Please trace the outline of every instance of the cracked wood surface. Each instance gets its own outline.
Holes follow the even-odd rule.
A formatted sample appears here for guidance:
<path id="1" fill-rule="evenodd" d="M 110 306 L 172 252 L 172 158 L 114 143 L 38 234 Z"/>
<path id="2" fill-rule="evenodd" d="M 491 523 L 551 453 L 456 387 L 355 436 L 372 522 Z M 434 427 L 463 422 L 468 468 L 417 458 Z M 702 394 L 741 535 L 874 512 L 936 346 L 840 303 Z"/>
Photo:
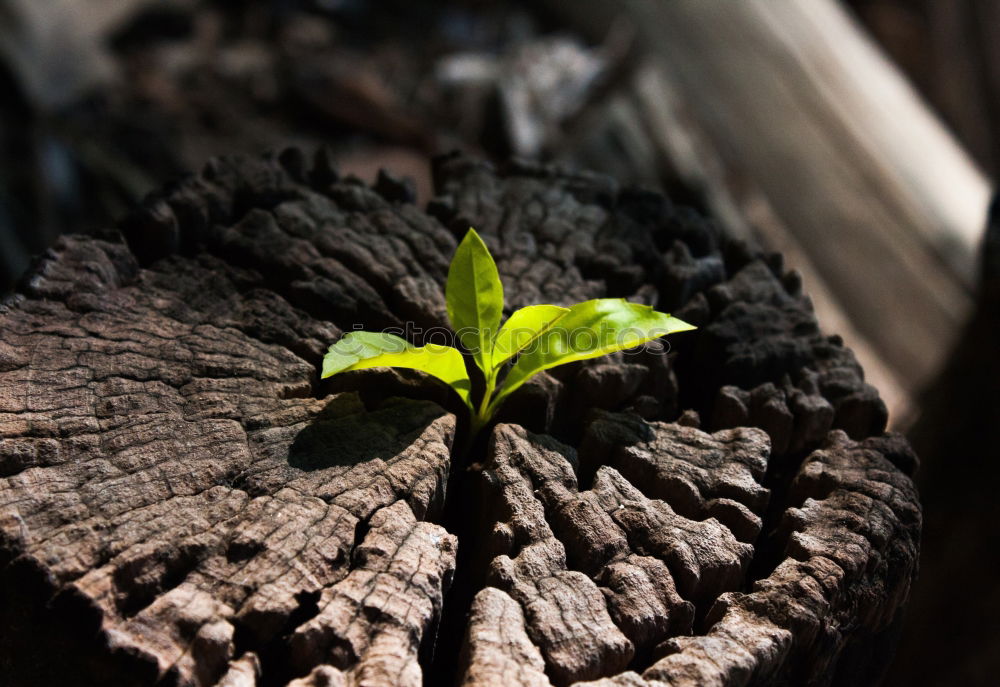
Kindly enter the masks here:
<path id="1" fill-rule="evenodd" d="M 275 685 L 624 685 L 863 684 L 876 681 L 889 653 L 916 564 L 921 512 L 910 478 L 917 461 L 903 439 L 884 432 L 885 407 L 840 339 L 821 335 L 798 280 L 779 260 L 719 234 L 711 223 L 653 193 L 619 188 L 608 178 L 516 164 L 503 171 L 456 155 L 436 163 L 438 195 L 425 212 L 412 205 L 405 185 L 385 174 L 373 189 L 336 175 L 322 150 L 312 159 L 293 149 L 264 159 L 219 160 L 153 197 L 115 233 L 61 239 L 0 310 L 0 670 L 14 685 L 95 684 L 260 687 Z M 618 295 L 673 311 L 701 328 L 664 346 L 569 365 L 541 375 L 517 393 L 488 432 L 472 441 L 455 398 L 416 373 L 372 370 L 319 381 L 317 369 L 325 348 L 351 327 L 404 329 L 413 343 L 424 344 L 446 322 L 442 285 L 457 237 L 473 224 L 496 256 L 510 309 L 541 301 L 564 303 Z"/>

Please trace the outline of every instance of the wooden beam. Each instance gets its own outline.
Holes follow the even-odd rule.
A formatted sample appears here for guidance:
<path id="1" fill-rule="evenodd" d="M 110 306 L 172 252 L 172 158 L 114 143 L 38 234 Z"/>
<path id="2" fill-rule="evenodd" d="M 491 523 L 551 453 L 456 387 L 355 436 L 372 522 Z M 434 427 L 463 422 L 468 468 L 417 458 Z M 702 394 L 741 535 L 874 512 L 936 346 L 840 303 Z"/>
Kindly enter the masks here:
<path id="1" fill-rule="evenodd" d="M 680 103 L 686 136 L 704 142 L 700 151 L 671 163 L 704 189 L 723 223 L 759 234 L 764 243 L 775 243 L 766 226 L 756 225 L 746 197 L 765 202 L 799 246 L 858 332 L 892 368 L 907 392 L 916 390 L 937 371 L 968 313 L 975 276 L 975 253 L 990 195 L 989 182 L 902 77 L 839 5 L 831 0 L 672 0 L 665 2 L 612 0 L 602 3 L 549 3 L 579 27 L 597 38 L 616 17 L 625 16 L 634 27 L 656 69 Z"/>

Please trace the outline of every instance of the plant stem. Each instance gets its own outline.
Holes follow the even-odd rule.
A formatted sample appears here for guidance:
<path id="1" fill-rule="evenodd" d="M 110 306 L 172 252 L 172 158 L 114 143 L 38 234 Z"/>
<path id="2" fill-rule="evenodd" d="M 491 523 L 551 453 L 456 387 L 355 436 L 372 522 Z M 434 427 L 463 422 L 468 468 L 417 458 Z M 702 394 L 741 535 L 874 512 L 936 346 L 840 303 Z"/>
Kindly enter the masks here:
<path id="1" fill-rule="evenodd" d="M 477 412 L 473 420 L 473 433 L 478 432 L 488 421 L 492 412 L 490 401 L 495 389 L 496 381 L 496 371 L 490 371 L 486 373 L 486 387 Z"/>

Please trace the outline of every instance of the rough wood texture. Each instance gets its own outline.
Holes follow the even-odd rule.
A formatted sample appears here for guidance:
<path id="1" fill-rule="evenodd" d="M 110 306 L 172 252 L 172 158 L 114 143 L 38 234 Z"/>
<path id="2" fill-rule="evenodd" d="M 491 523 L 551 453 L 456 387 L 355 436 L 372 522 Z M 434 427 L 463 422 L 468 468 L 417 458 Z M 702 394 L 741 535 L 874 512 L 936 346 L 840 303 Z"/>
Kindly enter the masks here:
<path id="1" fill-rule="evenodd" d="M 872 680 L 878 661 L 837 661 L 844 646 L 845 620 L 866 628 L 891 628 L 906 596 L 913 573 L 912 547 L 919 537 L 920 515 L 913 484 L 895 465 L 912 466 L 913 456 L 904 440 L 894 435 L 855 442 L 837 430 L 797 470 L 775 538 L 783 547 L 781 563 L 770 574 L 752 582 L 750 593 L 741 593 L 754 552 L 757 534 L 768 491 L 756 481 L 763 477 L 769 451 L 766 435 L 758 429 L 725 430 L 714 435 L 671 423 L 641 424 L 648 441 L 631 433 L 639 424 L 632 417 L 608 415 L 593 423 L 585 444 L 592 460 L 605 458 L 588 491 L 579 490 L 575 472 L 586 473 L 572 449 L 505 424 L 495 430 L 483 476 L 488 491 L 483 510 L 500 518 L 483 540 L 494 556 L 487 575 L 488 587 L 477 595 L 467 637 L 464 685 L 519 684 L 521 672 L 544 661 L 551 683 L 532 670 L 526 683 L 563 685 L 613 675 L 599 684 L 730 685 L 781 680 L 794 684 L 857 684 Z M 501 641 L 486 629 L 501 626 L 510 634 Z M 690 636 L 694 617 L 706 632 Z"/>
<path id="2" fill-rule="evenodd" d="M 374 189 L 337 177 L 322 152 L 312 162 L 289 150 L 274 159 L 218 161 L 154 198 L 117 233 L 100 240 L 69 236 L 45 257 L 0 313 L 0 623 L 0 671 L 12 684 L 357 685 L 743 684 L 754 682 L 855 685 L 877 680 L 915 569 L 921 513 L 909 476 L 916 463 L 904 440 L 884 432 L 885 407 L 839 339 L 821 335 L 794 273 L 654 193 L 622 189 L 606 178 L 514 165 L 503 173 L 458 156 L 437 164 L 438 197 L 425 213 L 412 206 L 406 185 L 384 175 Z M 370 370 L 320 383 L 316 370 L 325 346 L 350 327 L 405 327 L 418 344 L 445 322 L 442 286 L 456 237 L 471 223 L 479 228 L 497 257 L 510 308 L 543 300 L 566 303 L 597 296 L 625 296 L 674 311 L 701 326 L 670 353 L 653 349 L 566 366 L 525 385 L 490 432 L 470 441 L 454 400 L 419 375 Z"/>

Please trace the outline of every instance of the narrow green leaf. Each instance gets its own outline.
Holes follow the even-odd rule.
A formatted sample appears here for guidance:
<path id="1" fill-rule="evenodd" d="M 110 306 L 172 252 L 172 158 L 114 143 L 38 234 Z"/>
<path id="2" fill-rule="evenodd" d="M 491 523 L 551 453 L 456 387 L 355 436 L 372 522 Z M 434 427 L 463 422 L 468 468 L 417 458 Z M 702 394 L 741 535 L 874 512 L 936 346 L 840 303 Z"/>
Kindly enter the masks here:
<path id="1" fill-rule="evenodd" d="M 495 338 L 492 355 L 493 369 L 498 368 L 519 352 L 527 348 L 550 327 L 560 320 L 570 309 L 552 305 L 536 305 L 522 308 L 514 312 L 503 325 Z"/>
<path id="2" fill-rule="evenodd" d="M 437 344 L 428 344 L 422 347 L 416 347 L 400 337 L 391 334 L 358 331 L 348 333 L 330 347 L 324 359 L 322 377 L 326 378 L 340 372 L 380 367 L 390 367 L 416 369 L 433 376 L 447 383 L 471 409 L 471 386 L 462 355 L 457 349 Z"/>
<path id="3" fill-rule="evenodd" d="M 478 366 L 485 372 L 490 369 L 489 361 L 494 338 L 498 330 L 503 306 L 503 289 L 495 263 L 487 248 L 474 229 L 470 228 L 457 250 L 450 266 L 446 286 L 446 302 L 449 319 L 462 344 L 473 356 Z"/>
<path id="4" fill-rule="evenodd" d="M 510 394 L 534 375 L 544 370 L 567 363 L 596 357 L 620 350 L 629 349 L 667 334 L 694 329 L 692 325 L 645 305 L 631 303 L 623 299 L 595 299 L 575 305 L 553 326 L 548 329 L 517 361 L 504 381 L 502 388 L 491 404 L 494 409 Z"/>

